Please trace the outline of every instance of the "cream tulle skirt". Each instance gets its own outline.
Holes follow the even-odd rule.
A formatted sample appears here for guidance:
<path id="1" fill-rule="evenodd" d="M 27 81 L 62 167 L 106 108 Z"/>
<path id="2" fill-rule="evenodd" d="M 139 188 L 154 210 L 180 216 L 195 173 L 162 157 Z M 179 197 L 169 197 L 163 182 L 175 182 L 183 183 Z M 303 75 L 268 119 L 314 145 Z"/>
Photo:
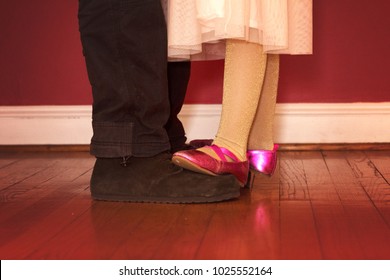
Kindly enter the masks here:
<path id="1" fill-rule="evenodd" d="M 208 60 L 224 58 L 225 50 L 225 39 L 239 39 L 263 45 L 264 52 L 278 54 L 312 54 L 312 0 L 161 0 L 166 10 L 166 16 L 168 31 L 168 57 L 175 59 Z"/>

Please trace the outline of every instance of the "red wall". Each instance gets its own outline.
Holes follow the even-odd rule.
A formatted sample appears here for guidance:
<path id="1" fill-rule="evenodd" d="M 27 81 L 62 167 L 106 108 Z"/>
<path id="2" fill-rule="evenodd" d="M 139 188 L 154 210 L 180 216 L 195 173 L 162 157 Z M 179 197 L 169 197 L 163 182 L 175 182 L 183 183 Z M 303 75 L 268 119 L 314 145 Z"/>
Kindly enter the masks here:
<path id="1" fill-rule="evenodd" d="M 282 56 L 281 63 L 280 86 L 278 101 L 284 103 L 314 102 L 390 102 L 390 83 L 389 79 L 390 65 L 390 18 L 387 14 L 390 10 L 390 1 L 386 0 L 367 1 L 363 0 L 314 0 L 314 56 Z M 42 0 L 38 1 L 24 0 L 0 1 L 0 105 L 85 105 L 91 103 L 90 88 L 81 51 L 77 22 L 77 0 Z M 220 103 L 222 87 L 223 61 L 194 62 L 186 103 Z"/>

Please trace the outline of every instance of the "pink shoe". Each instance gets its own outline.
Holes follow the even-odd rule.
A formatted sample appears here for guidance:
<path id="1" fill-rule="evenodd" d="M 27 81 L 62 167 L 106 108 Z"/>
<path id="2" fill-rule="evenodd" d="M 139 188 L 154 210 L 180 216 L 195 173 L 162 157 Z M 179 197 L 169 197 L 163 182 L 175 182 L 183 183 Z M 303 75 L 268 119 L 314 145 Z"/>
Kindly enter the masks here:
<path id="1" fill-rule="evenodd" d="M 247 156 L 250 163 L 250 168 L 266 175 L 272 176 L 276 168 L 277 160 L 277 151 L 279 147 L 276 143 L 273 150 L 250 150 L 247 152 Z"/>
<path id="2" fill-rule="evenodd" d="M 212 175 L 216 175 L 231 174 L 235 176 L 238 180 L 241 185 L 244 186 L 247 180 L 249 171 L 249 165 L 248 161 L 241 161 L 231 152 L 228 149 L 214 145 L 209 146 L 218 156 L 220 160 L 214 158 L 205 153 L 198 150 L 189 150 L 177 152 L 173 155 L 172 160 L 175 164 L 182 167 L 190 170 L 196 172 Z M 230 163 L 226 158 L 226 156 L 234 160 Z"/>

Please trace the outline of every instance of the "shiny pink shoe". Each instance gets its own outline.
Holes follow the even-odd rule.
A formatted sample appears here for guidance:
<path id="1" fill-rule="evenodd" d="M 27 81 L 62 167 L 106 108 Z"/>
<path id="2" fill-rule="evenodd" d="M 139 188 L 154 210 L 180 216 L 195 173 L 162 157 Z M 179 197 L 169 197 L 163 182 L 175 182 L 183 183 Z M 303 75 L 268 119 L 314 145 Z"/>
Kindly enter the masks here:
<path id="1" fill-rule="evenodd" d="M 214 145 L 209 146 L 218 156 L 220 160 L 214 158 L 205 153 L 198 150 L 192 150 L 180 151 L 175 153 L 172 158 L 173 163 L 184 168 L 192 171 L 216 176 L 214 175 L 232 174 L 238 179 L 239 183 L 243 186 L 245 185 L 248 177 L 249 169 L 249 165 L 248 161 L 241 161 L 231 152 L 228 149 Z M 233 161 L 228 161 L 227 157 L 231 158 Z"/>
<path id="2" fill-rule="evenodd" d="M 272 176 L 276 168 L 277 160 L 277 151 L 279 147 L 276 143 L 273 150 L 249 150 L 247 153 L 248 160 L 250 164 L 251 169 L 259 172 L 269 176 Z"/>

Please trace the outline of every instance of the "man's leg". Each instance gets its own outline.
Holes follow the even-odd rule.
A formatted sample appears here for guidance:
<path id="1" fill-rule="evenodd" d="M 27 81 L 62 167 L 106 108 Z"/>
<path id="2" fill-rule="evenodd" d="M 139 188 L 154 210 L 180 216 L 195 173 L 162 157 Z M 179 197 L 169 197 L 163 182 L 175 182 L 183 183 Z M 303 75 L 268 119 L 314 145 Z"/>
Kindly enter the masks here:
<path id="1" fill-rule="evenodd" d="M 170 105 L 170 115 L 167 123 L 165 127 L 166 128 L 171 146 L 171 152 L 173 153 L 177 151 L 187 149 L 190 145 L 186 145 L 186 141 L 185 130 L 181 122 L 178 117 L 183 105 L 187 89 L 188 83 L 190 78 L 191 64 L 189 61 L 185 61 L 181 62 L 168 62 L 168 85 Z"/>
<path id="2" fill-rule="evenodd" d="M 97 0 L 91 1 L 79 0 L 79 18 L 81 37 L 90 81 L 92 85 L 93 99 L 93 125 L 94 133 L 91 144 L 91 151 L 95 156 L 100 157 L 153 156 L 170 148 L 167 134 L 164 128 L 169 116 L 169 106 L 167 76 L 166 45 L 166 32 L 165 21 L 159 1 L 153 0 Z"/>
<path id="3" fill-rule="evenodd" d="M 213 177 L 186 171 L 172 164 L 169 153 L 163 153 L 170 148 L 167 132 L 164 127 L 168 120 L 170 112 L 167 80 L 166 41 L 166 27 L 160 0 L 79 0 L 79 21 L 81 38 L 93 94 L 93 135 L 91 143 L 91 153 L 97 157 L 91 180 L 91 193 L 93 198 L 104 200 L 182 203 L 197 202 L 209 202 L 229 199 L 239 196 L 239 186 L 233 176 Z"/>

